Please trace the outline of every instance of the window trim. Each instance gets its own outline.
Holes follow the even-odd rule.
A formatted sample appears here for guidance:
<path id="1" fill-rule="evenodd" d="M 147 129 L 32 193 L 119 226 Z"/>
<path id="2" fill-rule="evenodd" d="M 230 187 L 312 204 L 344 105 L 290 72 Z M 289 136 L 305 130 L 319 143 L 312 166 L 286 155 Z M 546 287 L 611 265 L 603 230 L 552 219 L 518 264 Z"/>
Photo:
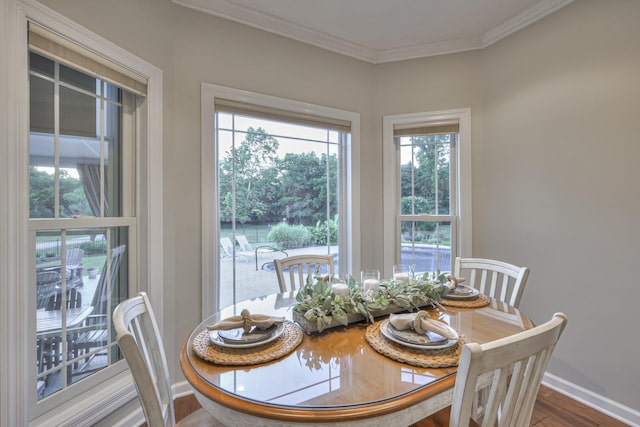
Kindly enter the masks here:
<path id="1" fill-rule="evenodd" d="M 455 214 L 457 218 L 457 243 L 458 253 L 453 255 L 467 257 L 472 255 L 472 222 L 471 148 L 471 110 L 467 108 L 418 113 L 383 116 L 383 175 L 395 178 L 384 180 L 383 188 L 383 246 L 384 276 L 390 276 L 392 266 L 397 263 L 398 221 L 397 195 L 400 178 L 400 169 L 398 165 L 398 153 L 394 139 L 394 125 L 406 127 L 412 125 L 417 126 L 427 123 L 447 122 L 455 120 L 459 121 L 459 138 L 457 150 L 457 175 L 456 179 L 457 207 Z"/>
<path id="2" fill-rule="evenodd" d="M 136 397 L 135 389 L 127 371 L 108 378 L 95 373 L 96 380 L 89 393 L 84 393 L 68 400 L 47 413 L 35 415 L 35 384 L 28 384 L 29 372 L 34 368 L 24 357 L 34 337 L 29 336 L 35 322 L 29 309 L 29 286 L 8 286 L 13 283 L 28 283 L 29 273 L 27 227 L 29 209 L 28 186 L 28 119 L 29 105 L 28 98 L 27 21 L 33 20 L 102 55 L 112 61 L 137 71 L 148 78 L 148 100 L 139 107 L 139 114 L 146 117 L 146 127 L 137 129 L 137 139 L 146 142 L 137 148 L 138 176 L 136 180 L 138 200 L 138 249 L 135 255 L 138 262 L 138 287 L 148 291 L 156 309 L 157 317 L 162 320 L 163 297 L 162 158 L 162 71 L 156 67 L 50 9 L 32 0 L 10 0 L 2 3 L 3 36 L 0 42 L 0 52 L 13 59 L 0 69 L 0 77 L 3 95 L 0 110 L 6 123 L 1 152 L 3 176 L 0 197 L 3 214 L 0 219 L 0 247 L 6 256 L 0 257 L 0 281 L 0 321 L 5 325 L 16 325 L 10 328 L 0 328 L 0 344 L 5 348 L 14 348 L 0 360 L 0 425 L 49 425 L 55 419 L 62 423 L 70 422 L 69 413 L 77 421 L 92 423 Z"/>
<path id="3" fill-rule="evenodd" d="M 342 242 L 341 249 L 348 255 L 345 260 L 341 255 L 341 263 L 348 272 L 360 272 L 360 220 L 360 179 L 360 114 L 353 112 L 327 107 L 206 83 L 201 84 L 201 121 L 202 237 L 202 320 L 214 313 L 219 299 L 219 272 L 217 268 L 219 257 L 219 238 L 216 225 L 219 221 L 217 202 L 217 187 L 218 177 L 217 164 L 214 115 L 216 98 L 290 111 L 297 111 L 322 117 L 346 120 L 351 122 L 351 140 L 346 152 L 345 171 L 347 194 L 345 198 L 347 210 L 346 227 L 342 228 Z"/>

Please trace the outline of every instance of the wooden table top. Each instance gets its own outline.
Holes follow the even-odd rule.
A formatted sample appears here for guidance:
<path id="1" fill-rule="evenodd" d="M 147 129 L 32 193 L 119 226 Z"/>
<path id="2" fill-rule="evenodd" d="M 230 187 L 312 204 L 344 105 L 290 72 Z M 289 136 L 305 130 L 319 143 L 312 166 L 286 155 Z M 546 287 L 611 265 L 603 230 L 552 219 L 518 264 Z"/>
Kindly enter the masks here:
<path id="1" fill-rule="evenodd" d="M 316 335 L 305 335 L 302 342 L 293 352 L 273 362 L 258 365 L 237 367 L 216 365 L 201 359 L 193 353 L 191 343 L 195 336 L 210 325 L 222 319 L 239 314 L 244 307 L 255 313 L 284 316 L 290 319 L 295 302 L 295 292 L 273 295 L 240 303 L 223 310 L 199 324 L 183 344 L 180 360 L 183 373 L 194 388 L 199 399 L 208 399 L 217 406 L 263 418 L 288 422 L 343 422 L 390 414 L 402 410 L 453 388 L 456 368 L 425 369 L 394 361 L 375 351 L 365 340 L 366 322 L 328 330 Z M 480 309 L 462 309 L 446 308 L 439 316 L 457 330 L 468 337 L 469 341 L 482 343 L 514 334 L 534 326 L 530 320 L 516 309 L 498 301 L 492 301 L 491 305 Z"/>
<path id="2" fill-rule="evenodd" d="M 53 331 L 60 331 L 62 327 L 62 310 L 50 310 L 40 309 L 36 311 L 36 329 L 39 334 L 41 333 Z M 66 327 L 71 328 L 80 324 L 92 313 L 94 308 L 91 306 L 85 306 L 83 307 L 66 309 Z"/>

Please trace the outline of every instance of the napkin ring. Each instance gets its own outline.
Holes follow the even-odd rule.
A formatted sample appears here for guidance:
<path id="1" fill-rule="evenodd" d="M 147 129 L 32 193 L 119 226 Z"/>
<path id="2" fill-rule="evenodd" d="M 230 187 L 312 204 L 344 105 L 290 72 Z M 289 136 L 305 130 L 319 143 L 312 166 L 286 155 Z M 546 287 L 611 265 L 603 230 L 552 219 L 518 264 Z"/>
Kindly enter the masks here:
<path id="1" fill-rule="evenodd" d="M 248 309 L 244 308 L 241 312 L 241 316 L 243 321 L 243 327 L 245 334 L 249 334 L 252 328 L 252 324 L 251 315 Z"/>
<path id="2" fill-rule="evenodd" d="M 417 312 L 413 322 L 413 327 L 416 333 L 420 334 L 421 335 L 425 335 L 428 331 L 422 328 L 422 320 L 425 319 L 430 319 L 429 313 L 426 311 L 422 310 L 422 311 Z"/>

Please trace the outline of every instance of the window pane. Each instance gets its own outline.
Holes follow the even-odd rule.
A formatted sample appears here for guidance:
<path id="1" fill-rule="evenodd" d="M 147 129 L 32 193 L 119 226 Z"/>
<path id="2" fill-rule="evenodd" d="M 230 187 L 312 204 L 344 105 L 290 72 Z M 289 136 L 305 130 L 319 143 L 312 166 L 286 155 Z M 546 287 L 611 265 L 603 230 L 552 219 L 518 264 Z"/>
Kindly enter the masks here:
<path id="1" fill-rule="evenodd" d="M 98 134 L 96 124 L 97 101 L 94 96 L 88 95 L 60 85 L 59 89 L 60 95 L 60 133 L 63 135 L 71 135 L 95 138 Z"/>
<path id="2" fill-rule="evenodd" d="M 96 92 L 96 78 L 66 66 L 60 63 L 59 74 L 60 72 L 60 81 L 67 83 L 76 87 L 95 94 Z"/>
<path id="3" fill-rule="evenodd" d="M 110 228 L 43 230 L 36 233 L 36 295 L 37 299 L 36 322 L 36 362 L 38 377 L 38 399 L 45 397 L 120 360 L 122 356 L 117 348 L 115 334 L 111 322 L 111 314 L 117 304 L 127 298 L 129 292 L 128 277 L 128 229 L 124 227 Z"/>
<path id="4" fill-rule="evenodd" d="M 247 132 L 250 127 L 255 128 L 259 127 L 264 129 L 268 133 L 275 136 L 284 135 L 293 138 L 317 140 L 327 141 L 327 130 L 313 127 L 259 118 L 249 117 L 235 114 L 235 130 Z"/>
<path id="5" fill-rule="evenodd" d="M 30 191 L 30 218 L 54 218 L 55 189 L 54 164 L 54 140 L 52 134 L 32 133 L 30 135 L 29 150 L 30 148 L 30 177 L 29 181 Z"/>
<path id="6" fill-rule="evenodd" d="M 73 168 L 60 168 L 60 203 L 59 218 L 68 218 L 81 215 L 92 215 L 87 199 L 83 184 L 79 177 L 77 169 Z M 61 139 L 61 151 L 63 146 L 63 139 Z"/>
<path id="7" fill-rule="evenodd" d="M 299 125 L 223 114 L 218 114 L 217 142 L 219 170 L 220 253 L 220 290 L 222 307 L 236 301 L 276 292 L 279 290 L 272 259 L 303 253 L 334 254 L 337 261 L 339 198 L 339 182 L 338 169 L 340 150 L 338 133 Z M 226 129 L 219 128 L 222 123 L 230 127 Z"/>
<path id="8" fill-rule="evenodd" d="M 105 155 L 104 166 L 105 174 L 104 187 L 105 201 L 104 210 L 105 216 L 116 217 L 123 215 L 123 191 L 122 187 L 123 173 L 123 165 L 122 158 L 123 154 L 121 122 L 122 109 L 119 105 L 107 102 L 105 104 Z"/>
<path id="9" fill-rule="evenodd" d="M 53 134 L 54 130 L 54 86 L 53 82 L 31 75 L 30 78 L 30 130 L 33 132 L 40 132 Z"/>
<path id="10" fill-rule="evenodd" d="M 53 78 L 54 74 L 54 62 L 51 60 L 35 53 L 30 51 L 29 58 L 29 65 L 31 70 L 33 71 Z"/>
<path id="11" fill-rule="evenodd" d="M 416 273 L 440 271 L 445 272 L 451 272 L 451 228 L 449 222 L 418 221 L 401 221 L 401 228 L 402 237 L 401 248 L 401 264 L 414 265 Z"/>
<path id="12" fill-rule="evenodd" d="M 402 201 L 401 210 L 403 215 L 418 214 L 450 214 L 450 163 L 451 143 L 456 135 L 450 134 L 444 135 L 427 135 L 399 138 L 401 146 L 400 152 L 401 172 L 401 193 Z"/>
<path id="13" fill-rule="evenodd" d="M 104 93 L 104 97 L 109 100 L 120 103 L 121 101 L 122 103 L 122 90 L 116 86 L 110 83 L 106 82 L 102 82 L 101 84 L 103 84 L 105 88 Z"/>

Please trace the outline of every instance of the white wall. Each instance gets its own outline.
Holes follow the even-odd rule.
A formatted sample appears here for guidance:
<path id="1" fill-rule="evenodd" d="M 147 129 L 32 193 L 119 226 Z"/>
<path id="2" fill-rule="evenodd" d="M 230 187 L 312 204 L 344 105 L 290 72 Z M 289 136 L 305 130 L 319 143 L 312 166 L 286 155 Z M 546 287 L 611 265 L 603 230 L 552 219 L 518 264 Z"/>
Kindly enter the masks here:
<path id="1" fill-rule="evenodd" d="M 362 265 L 382 264 L 382 250 L 376 243 L 382 239 L 382 177 L 366 163 L 382 168 L 381 133 L 382 115 L 470 107 L 472 111 L 472 138 L 474 254 L 529 266 L 532 270 L 521 309 L 539 323 L 561 310 L 569 315 L 569 324 L 550 366 L 551 373 L 637 411 L 640 388 L 639 348 L 634 313 L 640 297 L 636 265 L 640 232 L 635 220 L 640 218 L 640 143 L 640 2 L 633 0 L 580 0 L 485 50 L 381 65 L 371 65 L 174 5 L 167 0 L 46 0 L 46 4 L 163 69 L 165 81 L 165 271 L 167 286 L 175 293 L 167 296 L 165 338 L 175 380 L 180 378 L 176 353 L 188 332 L 199 320 L 200 274 L 200 213 L 199 97 L 201 81 L 360 112 L 362 127 L 362 230 Z"/>
<path id="2" fill-rule="evenodd" d="M 640 411 L 640 368 L 635 361 L 640 359 L 640 346 L 637 329 L 637 302 L 640 298 L 638 267 L 640 236 L 640 43 L 640 2 L 633 0 L 597 1 L 580 0 L 494 46 L 484 53 L 482 70 L 484 114 L 481 152 L 475 160 L 474 191 L 475 250 L 480 254 L 527 264 L 532 270 L 521 308 L 538 322 L 548 319 L 557 309 L 568 314 L 569 324 L 550 366 L 553 374 Z"/>

